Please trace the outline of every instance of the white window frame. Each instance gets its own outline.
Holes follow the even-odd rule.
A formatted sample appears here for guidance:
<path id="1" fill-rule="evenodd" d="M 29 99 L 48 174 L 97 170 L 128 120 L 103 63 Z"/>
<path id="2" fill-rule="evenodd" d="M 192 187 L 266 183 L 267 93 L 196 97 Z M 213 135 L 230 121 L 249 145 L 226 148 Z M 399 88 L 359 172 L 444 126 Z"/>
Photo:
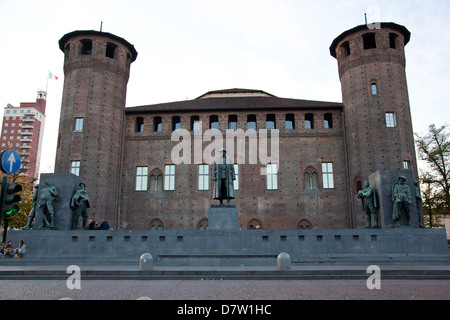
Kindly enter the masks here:
<path id="1" fill-rule="evenodd" d="M 202 191 L 209 190 L 209 165 L 207 164 L 200 164 L 198 167 L 198 190 Z"/>
<path id="2" fill-rule="evenodd" d="M 80 161 L 71 161 L 71 165 L 70 172 L 71 173 L 77 176 L 79 176 L 80 172 Z"/>
<path id="3" fill-rule="evenodd" d="M 396 120 L 395 113 L 393 112 L 387 112 L 385 113 L 386 127 L 391 128 L 396 127 Z"/>
<path id="4" fill-rule="evenodd" d="M 140 166 L 136 168 L 136 182 L 135 191 L 147 191 L 148 189 L 148 167 L 142 167 Z"/>
<path id="5" fill-rule="evenodd" d="M 164 190 L 167 191 L 171 191 L 175 190 L 175 165 L 165 165 L 164 178 Z"/>
<path id="6" fill-rule="evenodd" d="M 278 189 L 277 174 L 277 164 L 267 164 L 266 167 L 266 174 L 267 186 L 267 190 L 276 190 Z"/>
<path id="7" fill-rule="evenodd" d="M 331 162 L 323 162 L 322 165 L 322 172 L 323 188 L 326 189 L 333 189 L 334 187 L 334 178 L 333 163 Z"/>

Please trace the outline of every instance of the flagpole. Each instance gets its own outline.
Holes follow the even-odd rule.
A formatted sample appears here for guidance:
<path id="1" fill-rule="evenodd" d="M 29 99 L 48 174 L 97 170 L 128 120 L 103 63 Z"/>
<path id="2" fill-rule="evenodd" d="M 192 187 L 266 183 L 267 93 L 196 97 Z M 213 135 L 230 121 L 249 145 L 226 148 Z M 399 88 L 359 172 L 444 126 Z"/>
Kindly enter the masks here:
<path id="1" fill-rule="evenodd" d="M 48 71 L 46 83 L 46 91 L 45 89 L 46 95 L 48 95 L 48 91 L 47 93 L 48 87 L 48 81 L 50 72 Z"/>

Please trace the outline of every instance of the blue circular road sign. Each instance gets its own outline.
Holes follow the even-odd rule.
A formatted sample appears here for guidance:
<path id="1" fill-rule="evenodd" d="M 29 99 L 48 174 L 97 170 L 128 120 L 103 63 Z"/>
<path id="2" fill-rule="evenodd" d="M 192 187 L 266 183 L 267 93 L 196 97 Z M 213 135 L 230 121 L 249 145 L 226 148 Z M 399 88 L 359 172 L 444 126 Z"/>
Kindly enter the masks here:
<path id="1" fill-rule="evenodd" d="M 2 171 L 8 174 L 14 174 L 20 169 L 21 163 L 20 157 L 18 153 L 16 151 L 12 150 L 6 150 L 1 153 L 1 167 Z"/>

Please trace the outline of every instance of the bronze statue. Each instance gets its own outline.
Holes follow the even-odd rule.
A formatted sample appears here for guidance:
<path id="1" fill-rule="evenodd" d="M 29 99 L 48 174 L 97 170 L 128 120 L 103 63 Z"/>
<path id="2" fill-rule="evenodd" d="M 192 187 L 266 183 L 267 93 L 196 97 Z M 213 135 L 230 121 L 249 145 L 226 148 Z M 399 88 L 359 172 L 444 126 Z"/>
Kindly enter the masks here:
<path id="1" fill-rule="evenodd" d="M 372 215 L 373 217 L 374 224 L 373 228 L 379 228 L 378 221 L 377 207 L 378 209 L 376 190 L 372 187 L 371 187 L 369 181 L 364 181 L 365 189 L 358 191 L 358 196 L 362 201 L 362 208 L 366 211 L 367 219 L 367 224 L 365 228 L 372 228 Z"/>
<path id="2" fill-rule="evenodd" d="M 38 200 L 37 202 L 39 184 L 36 184 L 34 188 L 35 190 L 32 197 L 33 201 L 31 210 L 29 214 L 29 218 L 26 226 L 21 229 L 23 230 L 29 230 L 31 227 L 32 222 L 35 217 L 36 213 L 37 206 Z"/>
<path id="3" fill-rule="evenodd" d="M 235 198 L 234 183 L 233 181 L 236 179 L 235 173 L 234 166 L 232 159 L 226 156 L 226 150 L 221 148 L 222 156 L 216 158 L 213 167 L 212 176 L 212 180 L 215 180 L 214 187 L 214 192 L 213 199 L 218 199 L 221 205 L 223 204 L 223 200 L 227 199 L 227 205 L 230 205 L 230 200 Z"/>
<path id="4" fill-rule="evenodd" d="M 399 181 L 395 183 L 392 187 L 392 194 L 393 208 L 392 219 L 394 222 L 394 227 L 399 227 L 399 220 L 402 215 L 405 215 L 409 227 L 412 225 L 411 220 L 410 210 L 410 206 L 412 202 L 412 197 L 411 192 L 409 186 L 405 184 L 406 180 L 406 177 L 400 175 Z"/>
<path id="5" fill-rule="evenodd" d="M 42 210 L 42 215 L 44 224 L 43 225 L 44 228 L 50 228 L 50 229 L 54 228 L 54 213 L 53 202 L 58 199 L 59 195 L 55 187 L 50 185 L 49 181 L 44 181 L 45 186 L 41 192 L 41 198 L 40 196 L 39 206 Z"/>
<path id="6" fill-rule="evenodd" d="M 422 206 L 422 199 L 419 182 L 420 181 L 414 180 L 415 192 L 416 204 L 418 219 L 419 227 L 421 228 L 425 228 L 424 223 L 423 225 Z"/>
<path id="7" fill-rule="evenodd" d="M 71 200 L 71 208 L 75 209 L 72 218 L 72 225 L 71 229 L 78 229 L 78 222 L 80 217 L 83 217 L 82 224 L 83 229 L 88 229 L 87 226 L 88 213 L 86 209 L 90 207 L 88 194 L 85 189 L 85 183 L 81 182 L 78 189 L 76 191 Z"/>

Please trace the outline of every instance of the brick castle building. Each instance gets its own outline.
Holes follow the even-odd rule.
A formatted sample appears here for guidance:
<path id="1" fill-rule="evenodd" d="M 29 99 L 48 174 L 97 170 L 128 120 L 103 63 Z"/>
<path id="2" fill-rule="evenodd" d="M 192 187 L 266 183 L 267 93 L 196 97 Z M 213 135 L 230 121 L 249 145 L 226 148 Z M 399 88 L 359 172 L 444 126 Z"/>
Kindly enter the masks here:
<path id="1" fill-rule="evenodd" d="M 134 46 L 124 39 L 108 33 L 93 31 L 77 31 L 63 35 L 58 44 L 65 55 L 64 68 L 65 74 L 55 172 L 73 172 L 85 180 L 91 200 L 90 215 L 99 220 L 106 219 L 112 227 L 119 229 L 200 229 L 208 226 L 208 208 L 217 202 L 212 199 L 213 183 L 211 176 L 212 165 L 196 154 L 196 146 L 205 151 L 212 142 L 204 137 L 206 131 L 220 133 L 225 137 L 229 132 L 245 132 L 244 144 L 248 150 L 252 133 L 260 139 L 267 129 L 268 141 L 277 131 L 279 151 L 278 161 L 266 163 L 239 162 L 234 153 L 236 177 L 235 183 L 236 197 L 232 202 L 239 210 L 239 223 L 243 229 L 352 228 L 364 226 L 366 218 L 356 194 L 369 175 L 379 170 L 411 169 L 414 177 L 418 176 L 405 70 L 405 45 L 410 41 L 410 31 L 394 22 L 370 26 L 363 25 L 344 32 L 331 43 L 330 54 L 337 59 L 343 98 L 341 103 L 281 98 L 260 90 L 236 89 L 210 91 L 192 100 L 124 108 L 131 63 L 138 57 Z M 188 165 L 174 162 L 173 151 L 182 141 L 172 137 L 177 131 L 191 133 Z"/>
<path id="2" fill-rule="evenodd" d="M 46 91 L 38 91 L 36 101 L 34 102 L 21 102 L 20 106 L 16 107 L 9 104 L 5 107 L 4 111 L 1 135 L 1 150 L 12 149 L 17 150 L 21 158 L 21 167 L 18 173 L 21 176 L 27 177 L 31 179 L 38 179 L 40 163 L 40 156 L 42 148 L 42 136 L 44 131 L 46 102 Z"/>

